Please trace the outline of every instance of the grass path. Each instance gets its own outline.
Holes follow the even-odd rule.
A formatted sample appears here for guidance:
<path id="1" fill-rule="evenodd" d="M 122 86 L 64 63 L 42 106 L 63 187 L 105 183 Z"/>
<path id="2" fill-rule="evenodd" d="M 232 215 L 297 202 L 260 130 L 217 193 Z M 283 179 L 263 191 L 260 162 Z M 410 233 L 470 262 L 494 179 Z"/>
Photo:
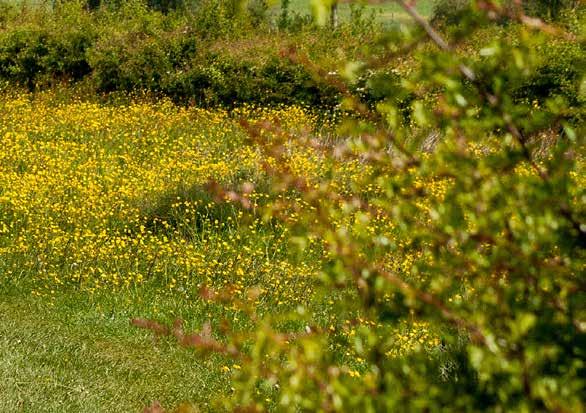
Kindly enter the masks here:
<path id="1" fill-rule="evenodd" d="M 55 306 L 47 306 L 46 300 L 18 295 L 0 294 L 0 412 L 126 412 L 139 411 L 155 399 L 167 406 L 174 406 L 184 400 L 199 402 L 203 408 L 210 397 L 221 392 L 226 384 L 220 373 L 210 368 L 214 361 L 199 359 L 191 352 L 165 340 L 154 342 L 150 333 L 129 326 L 129 315 L 124 312 L 105 312 L 89 302 L 75 301 L 70 297 L 55 300 Z"/>

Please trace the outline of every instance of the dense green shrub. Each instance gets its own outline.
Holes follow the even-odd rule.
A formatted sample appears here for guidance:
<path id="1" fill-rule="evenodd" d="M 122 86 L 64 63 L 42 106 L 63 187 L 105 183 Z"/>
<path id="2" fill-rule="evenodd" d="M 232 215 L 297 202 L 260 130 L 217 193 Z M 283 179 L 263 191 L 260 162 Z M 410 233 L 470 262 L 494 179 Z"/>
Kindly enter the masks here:
<path id="1" fill-rule="evenodd" d="M 168 13 L 177 10 L 181 10 L 194 5 L 192 0 L 144 0 L 146 5 L 151 9 L 160 11 L 164 13 Z M 118 8 L 124 5 L 124 0 L 85 0 L 86 7 L 90 10 L 96 10 L 102 7 Z"/>
<path id="2" fill-rule="evenodd" d="M 548 20 L 555 20 L 559 18 L 564 10 L 576 8 L 577 1 L 567 0 L 522 0 L 520 4 L 521 10 L 531 16 L 537 17 Z M 432 22 L 436 24 L 443 23 L 441 24 L 456 25 L 464 19 L 474 3 L 468 0 L 438 0 L 434 3 Z M 518 5 L 514 2 L 503 2 L 501 6 L 510 12 L 515 10 Z M 507 16 L 501 16 L 502 20 L 507 20 Z"/>
<path id="3" fill-rule="evenodd" d="M 41 60 L 46 56 L 48 52 L 47 48 L 43 45 L 43 34 L 36 30 L 25 27 L 18 31 L 16 30 L 7 33 L 3 32 L 0 38 L 0 74 L 5 78 L 11 78 L 20 83 L 33 87 L 37 74 L 41 72 L 42 64 Z"/>
<path id="4" fill-rule="evenodd" d="M 238 10 L 236 9 L 233 1 L 211 0 L 202 0 L 198 5 L 193 14 L 193 25 L 200 37 L 206 39 L 213 39 L 233 35 L 237 35 L 240 31 L 238 27 L 241 22 L 239 18 Z"/>
<path id="5" fill-rule="evenodd" d="M 455 25 L 459 23 L 466 15 L 470 8 L 471 1 L 467 0 L 437 0 L 434 5 L 432 19 L 432 23 L 436 24 L 443 23 L 441 24 Z"/>
<path id="6" fill-rule="evenodd" d="M 128 27 L 105 31 L 101 35 L 87 52 L 87 59 L 92 71 L 92 78 L 98 90 L 105 91 L 143 89 L 156 91 L 160 90 L 163 80 L 195 56 L 197 49 L 197 41 L 188 27 L 174 26 L 166 27 L 161 18 L 130 21 Z"/>
<path id="7" fill-rule="evenodd" d="M 542 103 L 548 98 L 555 96 L 560 96 L 567 100 L 572 106 L 578 106 L 579 94 L 578 85 L 580 80 L 585 73 L 586 61 L 586 57 L 580 45 L 577 43 L 558 42 L 545 44 L 539 47 L 541 62 L 537 68 L 519 88 L 515 96 L 521 98 Z"/>
<path id="8" fill-rule="evenodd" d="M 64 81 L 85 80 L 89 87 L 102 92 L 139 89 L 171 95 L 177 101 L 204 104 L 232 105 L 244 102 L 256 102 L 260 104 L 293 103 L 332 107 L 338 103 L 339 94 L 326 82 L 317 80 L 311 70 L 279 56 L 278 46 L 272 46 L 245 59 L 234 57 L 229 47 L 225 52 L 210 51 L 214 42 L 227 44 L 270 38 L 274 30 L 260 21 L 265 18 L 250 19 L 250 15 L 238 9 L 236 1 L 203 0 L 195 7 L 165 15 L 151 9 L 145 1 L 133 0 L 117 4 L 112 0 L 89 14 L 83 1 L 59 2 L 54 10 L 41 9 L 24 11 L 5 6 L 0 29 L 0 78 L 18 83 L 31 89 Z M 351 53 L 361 53 L 349 40 L 358 44 L 382 30 L 370 16 L 365 16 L 361 7 L 351 7 L 351 19 L 333 31 L 315 28 L 304 18 L 288 13 L 281 27 L 293 42 L 311 41 L 304 49 L 317 60 L 335 56 L 338 50 L 356 48 Z M 516 99 L 539 100 L 555 94 L 576 103 L 578 96 L 575 84 L 581 64 L 579 47 L 564 45 L 559 48 L 543 47 L 542 66 L 517 87 Z M 436 4 L 436 20 L 447 24 L 447 31 L 465 39 L 474 20 L 470 18 L 468 2 L 451 0 Z M 395 95 L 399 89 L 384 81 L 385 87 L 371 86 L 390 73 L 389 65 L 372 73 L 354 85 L 371 105 L 392 94 L 395 101 L 401 101 L 404 108 L 408 108 L 412 97 Z M 468 16 L 464 19 L 457 18 L 458 13 Z M 397 85 L 402 80 L 394 75 Z"/>
<path id="9" fill-rule="evenodd" d="M 525 0 L 523 3 L 524 8 L 527 13 L 531 15 L 550 20 L 556 20 L 564 9 L 574 7 L 577 2 L 570 0 Z"/>
<path id="10" fill-rule="evenodd" d="M 184 0 L 148 0 L 147 2 L 148 6 L 154 9 L 162 11 L 163 13 L 167 13 L 173 10 L 181 9 L 181 8 L 185 7 L 186 3 Z"/>
<path id="11" fill-rule="evenodd" d="M 316 81 L 308 71 L 302 66 L 294 64 L 280 58 L 274 57 L 265 62 L 259 63 L 252 61 L 237 61 L 227 56 L 221 55 L 210 55 L 202 62 L 194 62 L 192 66 L 171 74 L 168 79 L 162 86 L 162 91 L 179 101 L 190 100 L 201 105 L 219 105 L 230 107 L 240 103 L 254 103 L 263 105 L 286 104 L 299 104 L 320 107 L 331 107 L 336 104 L 338 97 L 338 92 L 330 86 L 323 82 Z"/>
<path id="12" fill-rule="evenodd" d="M 19 23 L 15 22 L 9 27 L 0 31 L 0 77 L 18 82 L 32 89 L 39 82 L 46 83 L 52 80 L 79 80 L 92 72 L 86 57 L 87 51 L 97 39 L 97 35 L 94 24 L 78 3 L 65 5 L 55 13 L 54 18 L 48 19 L 41 15 L 31 21 Z"/>
<path id="13" fill-rule="evenodd" d="M 248 2 L 247 9 L 252 21 L 252 24 L 256 26 L 256 25 L 261 24 L 267 21 L 269 13 L 269 6 L 266 0 L 252 0 Z"/>
<path id="14" fill-rule="evenodd" d="M 292 103 L 331 107 L 337 103 L 337 92 L 323 82 L 318 82 L 307 69 L 279 55 L 279 48 L 272 47 L 245 59 L 234 57 L 230 51 L 212 51 L 213 42 L 235 42 L 255 36 L 271 36 L 269 28 L 263 26 L 260 15 L 251 20 L 250 15 L 239 10 L 235 1 L 203 0 L 196 8 L 166 15 L 150 9 L 146 2 L 133 0 L 117 4 L 113 1 L 103 3 L 102 7 L 88 13 L 85 2 L 77 1 L 58 3 L 54 10 L 39 9 L 32 13 L 9 8 L 4 11 L 5 27 L 0 28 L 0 78 L 17 83 L 32 89 L 64 81 L 84 80 L 87 85 L 100 92 L 143 90 L 171 96 L 177 101 L 209 105 L 233 106 L 247 101 L 261 104 Z M 319 54 L 330 48 L 328 40 L 342 42 L 334 35 L 305 25 L 294 30 L 308 30 L 321 39 L 314 51 Z"/>

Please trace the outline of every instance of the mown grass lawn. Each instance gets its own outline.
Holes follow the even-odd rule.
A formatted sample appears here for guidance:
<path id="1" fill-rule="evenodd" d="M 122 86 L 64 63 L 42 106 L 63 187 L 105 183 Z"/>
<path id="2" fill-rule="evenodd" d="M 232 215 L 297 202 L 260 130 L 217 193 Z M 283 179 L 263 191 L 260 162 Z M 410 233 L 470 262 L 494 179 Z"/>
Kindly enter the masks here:
<path id="1" fill-rule="evenodd" d="M 49 301 L 44 298 L 32 297 L 13 290 L 2 292 L 0 302 L 0 412 L 123 412 L 140 411 L 155 400 L 159 400 L 164 406 L 175 406 L 187 400 L 196 404 L 206 411 L 211 398 L 227 394 L 229 374 L 218 369 L 224 362 L 217 356 L 197 357 L 192 350 L 183 348 L 168 339 L 153 339 L 152 333 L 130 326 L 131 316 L 152 314 L 155 303 L 150 299 L 146 302 L 124 294 L 96 297 L 90 301 L 86 295 L 73 293 L 61 294 Z M 191 312 L 192 322 L 197 324 L 197 312 Z M 172 315 L 174 310 L 166 307 L 161 311 Z"/>

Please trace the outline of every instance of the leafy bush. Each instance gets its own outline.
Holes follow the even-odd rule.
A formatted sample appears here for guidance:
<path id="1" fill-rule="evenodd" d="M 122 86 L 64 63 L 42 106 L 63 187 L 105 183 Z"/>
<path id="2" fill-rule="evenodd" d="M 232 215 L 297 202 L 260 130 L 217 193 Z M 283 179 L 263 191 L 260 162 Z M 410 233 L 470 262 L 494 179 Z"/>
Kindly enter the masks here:
<path id="1" fill-rule="evenodd" d="M 233 356 L 239 365 L 234 377 L 234 396 L 222 406 L 242 411 L 480 411 L 581 411 L 584 403 L 585 294 L 583 273 L 586 247 L 583 124 L 573 124 L 571 116 L 575 103 L 549 92 L 541 96 L 543 104 L 535 105 L 516 96 L 520 87 L 544 66 L 540 54 L 553 38 L 571 48 L 576 35 L 544 26 L 525 26 L 522 16 L 511 16 L 515 41 L 499 34 L 480 40 L 475 50 L 453 51 L 436 31 L 421 23 L 437 45 L 417 55 L 412 71 L 399 82 L 388 76 L 372 82 L 374 90 L 383 89 L 373 111 L 340 85 L 346 96 L 344 107 L 350 114 L 338 131 L 346 140 L 332 147 L 316 139 L 287 134 L 262 124 L 249 129 L 266 161 L 263 166 L 273 179 L 268 194 L 297 193 L 289 202 L 267 205 L 265 217 L 281 218 L 290 235 L 291 261 L 297 264 L 311 245 L 320 265 L 314 300 L 328 303 L 327 317 L 322 317 L 323 308 L 314 303 L 271 314 L 256 314 L 254 301 L 235 303 L 256 327 L 252 332 L 216 337 L 207 330 L 195 336 L 194 347 Z M 288 161 L 295 143 L 319 158 L 319 173 L 292 169 Z M 419 30 L 405 29 L 387 46 L 389 54 L 418 42 Z M 438 131 L 441 137 L 434 151 L 423 155 L 418 150 L 430 131 Z M 348 71 L 351 78 L 371 69 L 366 63 Z M 225 294 L 207 292 L 203 298 L 225 303 Z M 408 109 L 390 91 L 412 98 Z M 552 140 L 545 154 L 538 152 L 544 138 Z M 348 171 L 358 167 L 362 173 L 348 182 Z M 466 17 L 484 25 L 486 16 L 477 14 Z M 401 113 L 408 110 L 410 122 L 402 122 Z M 245 197 L 232 194 L 230 199 L 241 203 Z"/>
<path id="2" fill-rule="evenodd" d="M 259 63 L 252 61 L 236 61 L 228 56 L 213 54 L 206 57 L 202 63 L 193 62 L 193 66 L 172 74 L 162 86 L 162 91 L 178 101 L 191 100 L 200 105 L 208 106 L 219 105 L 230 107 L 243 103 L 252 103 L 264 105 L 287 104 L 299 104 L 325 108 L 334 106 L 338 98 L 338 92 L 325 82 L 318 82 L 313 77 L 304 67 L 276 57 L 271 58 L 265 62 Z"/>
<path id="3" fill-rule="evenodd" d="M 269 47 L 246 58 L 234 57 L 232 52 L 218 50 L 214 43 L 246 41 L 257 36 L 264 42 L 271 34 L 264 34 L 260 16 L 251 20 L 249 15 L 239 12 L 236 3 L 216 0 L 204 0 L 194 10 L 166 15 L 150 10 L 147 4 L 139 0 L 132 0 L 118 5 L 111 3 L 90 13 L 85 9 L 85 3 L 76 1 L 59 3 L 54 11 L 39 9 L 33 14 L 6 11 L 6 27 L 0 30 L 0 77 L 32 89 L 65 81 L 84 81 L 87 86 L 101 92 L 144 90 L 173 97 L 176 101 L 212 105 L 234 106 L 246 102 L 255 102 L 261 104 L 293 103 L 331 107 L 337 103 L 338 93 L 326 84 L 315 80 L 313 75 L 303 67 L 279 56 L 278 47 Z M 326 32 L 314 31 L 323 38 L 314 52 L 321 54 L 331 49 L 328 40 L 340 42 L 341 38 Z M 253 24 L 258 29 L 258 35 L 251 33 Z M 299 26 L 299 30 L 315 30 L 307 26 Z"/>
<path id="4" fill-rule="evenodd" d="M 454 25 L 458 24 L 470 9 L 470 1 L 466 0 L 437 0 L 434 5 L 432 17 L 432 23 L 436 24 L 441 23 L 450 25 Z"/>
<path id="5" fill-rule="evenodd" d="M 578 104 L 580 99 L 578 87 L 580 79 L 584 74 L 584 68 L 586 64 L 586 57 L 578 43 L 556 42 L 550 42 L 540 46 L 539 49 L 541 55 L 540 64 L 526 81 L 526 83 L 521 85 L 515 95 L 518 98 L 526 99 L 533 102 L 536 101 L 542 104 L 548 98 L 559 96 L 564 98 L 574 107 L 579 108 Z"/>
<path id="6" fill-rule="evenodd" d="M 0 76 L 33 88 L 37 82 L 48 82 L 55 79 L 63 79 L 78 80 L 89 74 L 91 70 L 86 58 L 86 53 L 97 37 L 95 27 L 79 3 L 66 4 L 57 11 L 53 19 L 46 20 L 41 16 L 32 21 L 23 23 L 14 22 L 7 28 L 0 31 Z"/>
<path id="7" fill-rule="evenodd" d="M 238 25 L 242 22 L 238 19 L 239 14 L 233 1 L 209 0 L 202 0 L 195 11 L 193 16 L 194 26 L 199 36 L 206 39 L 212 39 L 227 36 L 239 34 Z"/>
<path id="8" fill-rule="evenodd" d="M 182 36 L 177 36 L 172 33 L 162 31 L 160 27 L 151 27 L 157 31 L 158 35 L 148 35 L 148 29 L 141 27 L 136 31 L 113 32 L 108 36 L 102 36 L 88 52 L 88 61 L 92 69 L 92 75 L 98 90 L 105 91 L 142 89 L 155 90 L 159 89 L 163 78 L 187 57 L 195 52 L 195 46 L 187 44 Z"/>
<path id="9" fill-rule="evenodd" d="M 188 6 L 192 6 L 193 1 L 187 0 L 144 0 L 145 5 L 150 8 L 164 13 L 168 13 L 176 10 L 180 10 L 184 9 Z M 116 9 L 122 7 L 126 3 L 122 0 L 85 0 L 86 7 L 90 10 L 97 10 L 102 6 Z"/>
<path id="10" fill-rule="evenodd" d="M 557 19 L 565 8 L 571 8 L 575 2 L 571 0 L 524 0 L 523 5 L 525 10 L 528 14 L 542 18 L 553 20 Z"/>
<path id="11" fill-rule="evenodd" d="M 163 13 L 167 13 L 173 10 L 180 9 L 186 5 L 184 0 L 148 0 L 147 3 L 149 7 L 162 11 Z"/>
<path id="12" fill-rule="evenodd" d="M 555 20 L 559 18 L 564 10 L 571 9 L 576 7 L 576 3 L 571 0 L 522 0 L 518 6 L 515 2 L 503 2 L 501 6 L 507 11 L 506 15 L 510 12 L 515 13 L 516 8 L 519 7 L 526 13 L 531 16 L 542 18 L 548 20 Z M 474 3 L 468 0 L 439 0 L 434 3 L 432 22 L 450 25 L 457 25 L 467 15 L 466 11 L 469 11 Z M 506 21 L 508 16 L 504 15 L 500 17 Z"/>

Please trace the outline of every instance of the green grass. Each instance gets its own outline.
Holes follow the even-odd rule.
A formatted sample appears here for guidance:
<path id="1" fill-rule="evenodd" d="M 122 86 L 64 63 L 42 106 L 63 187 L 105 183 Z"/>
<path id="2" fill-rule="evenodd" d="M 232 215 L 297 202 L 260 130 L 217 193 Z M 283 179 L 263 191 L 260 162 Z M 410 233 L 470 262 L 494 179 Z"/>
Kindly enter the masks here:
<path id="1" fill-rule="evenodd" d="M 164 304 L 153 297 L 139 301 L 136 296 L 120 294 L 111 297 L 103 296 L 88 300 L 87 295 L 64 293 L 49 301 L 45 298 L 37 298 L 12 291 L 0 293 L 0 412 L 125 412 L 139 411 L 157 399 L 165 406 L 175 406 L 186 400 L 198 404 L 204 411 L 208 411 L 210 399 L 229 391 L 228 376 L 217 368 L 224 363 L 218 356 L 199 356 L 168 339 L 155 340 L 150 332 L 129 326 L 129 320 L 135 316 L 154 316 L 157 309 Z M 191 323 L 198 324 L 197 311 L 190 311 Z M 161 308 L 161 313 L 177 313 L 171 308 Z M 166 302 L 174 307 L 178 303 Z"/>
<path id="2" fill-rule="evenodd" d="M 39 7 L 37 6 L 49 7 L 53 5 L 52 0 L 1 0 L 0 3 L 16 5 L 22 5 L 30 7 Z"/>
<path id="3" fill-rule="evenodd" d="M 364 5 L 364 15 L 367 16 L 373 12 L 377 20 L 383 23 L 391 24 L 400 21 L 404 21 L 409 18 L 400 6 L 393 1 L 386 0 L 378 4 L 369 4 L 365 2 L 356 1 L 352 4 L 359 5 Z M 293 13 L 306 14 L 311 14 L 311 0 L 290 0 L 290 9 Z M 433 10 L 434 0 L 418 0 L 416 6 L 418 12 L 427 17 L 431 16 Z M 351 3 L 341 3 L 339 7 L 339 14 L 341 19 L 347 19 L 350 15 Z"/>

